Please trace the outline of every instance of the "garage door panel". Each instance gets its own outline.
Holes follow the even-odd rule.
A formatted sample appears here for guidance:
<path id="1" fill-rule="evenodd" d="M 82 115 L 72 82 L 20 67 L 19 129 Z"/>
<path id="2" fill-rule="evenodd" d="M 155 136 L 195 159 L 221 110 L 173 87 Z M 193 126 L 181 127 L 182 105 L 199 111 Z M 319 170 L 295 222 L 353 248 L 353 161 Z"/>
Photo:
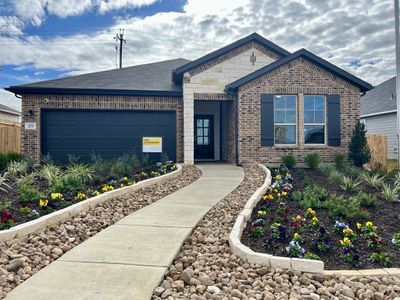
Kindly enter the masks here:
<path id="1" fill-rule="evenodd" d="M 66 162 L 70 153 L 78 156 L 84 160 L 89 160 L 92 153 L 100 154 L 103 158 L 114 158 L 124 154 L 137 153 L 140 157 L 142 149 L 142 137 L 147 136 L 159 136 L 163 138 L 163 152 L 166 152 L 170 159 L 176 160 L 176 116 L 174 111 L 129 111 L 107 110 L 102 111 L 96 110 L 42 110 L 42 154 L 49 154 L 56 160 L 62 162 Z M 151 158 L 157 160 L 160 158 L 160 154 L 150 154 Z"/>

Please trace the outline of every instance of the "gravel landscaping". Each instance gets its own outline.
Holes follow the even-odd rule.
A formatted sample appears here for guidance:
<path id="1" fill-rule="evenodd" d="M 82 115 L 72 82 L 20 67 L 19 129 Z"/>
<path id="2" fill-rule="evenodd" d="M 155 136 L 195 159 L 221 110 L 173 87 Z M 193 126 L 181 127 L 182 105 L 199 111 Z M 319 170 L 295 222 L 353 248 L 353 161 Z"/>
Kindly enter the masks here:
<path id="1" fill-rule="evenodd" d="M 229 234 L 238 214 L 243 208 L 247 200 L 264 181 L 264 173 L 257 167 L 245 168 L 245 178 L 241 185 L 210 211 L 186 240 L 179 254 L 166 273 L 161 285 L 154 290 L 153 300 L 166 299 L 172 300 L 181 299 L 191 299 L 195 300 L 206 299 L 255 299 L 259 300 L 288 299 L 393 299 L 400 296 L 400 275 L 396 276 L 364 277 L 344 277 L 339 274 L 327 275 L 304 274 L 298 271 L 282 270 L 245 263 L 238 257 L 231 253 L 228 241 Z"/>
<path id="2" fill-rule="evenodd" d="M 4 298 L 7 293 L 44 267 L 87 239 L 126 216 L 182 188 L 198 179 L 201 175 L 200 170 L 195 167 L 187 167 L 185 166 L 181 175 L 176 178 L 144 188 L 127 195 L 121 196 L 100 205 L 91 210 L 79 214 L 71 218 L 71 220 L 56 226 L 47 228 L 43 231 L 36 234 L 31 235 L 23 241 L 9 245 L 5 243 L 0 243 L 0 298 Z"/>

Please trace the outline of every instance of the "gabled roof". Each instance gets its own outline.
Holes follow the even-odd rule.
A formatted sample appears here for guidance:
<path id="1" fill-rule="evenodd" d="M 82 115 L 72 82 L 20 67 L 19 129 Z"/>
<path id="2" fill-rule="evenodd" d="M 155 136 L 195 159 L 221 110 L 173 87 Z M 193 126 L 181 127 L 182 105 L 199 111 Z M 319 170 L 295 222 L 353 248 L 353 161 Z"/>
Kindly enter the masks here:
<path id="1" fill-rule="evenodd" d="M 368 83 L 344 70 L 334 65 L 310 52 L 305 49 L 300 49 L 292 54 L 287 56 L 243 77 L 237 80 L 226 86 L 225 91 L 232 94 L 236 92 L 239 87 L 282 66 L 300 57 L 304 58 L 339 77 L 348 82 L 360 88 L 361 91 L 368 91 L 373 87 Z"/>
<path id="2" fill-rule="evenodd" d="M 0 104 L 0 112 L 3 112 L 8 113 L 14 115 L 20 116 L 21 114 L 20 112 L 12 108 L 2 104 Z"/>
<path id="3" fill-rule="evenodd" d="M 175 59 L 123 68 L 86 74 L 51 80 L 9 87 L 5 89 L 18 94 L 29 93 L 47 93 L 58 94 L 63 93 L 74 94 L 129 95 L 139 95 L 182 96 L 182 86 L 171 82 L 171 74 L 172 70 L 189 62 L 189 60 L 181 59 Z"/>
<path id="4" fill-rule="evenodd" d="M 172 76 L 172 81 L 178 83 L 182 82 L 183 76 L 184 73 L 196 67 L 209 61 L 222 55 L 239 47 L 252 41 L 256 42 L 275 53 L 283 57 L 288 55 L 291 53 L 286 50 L 282 48 L 268 40 L 256 33 L 253 33 L 228 45 L 215 51 L 208 54 L 200 58 L 186 64 L 174 70 Z"/>
<path id="5" fill-rule="evenodd" d="M 385 112 L 396 110 L 396 76 L 389 79 L 378 85 L 366 93 L 365 95 L 361 97 L 361 101 L 360 108 L 361 116 L 367 115 L 378 114 Z"/>

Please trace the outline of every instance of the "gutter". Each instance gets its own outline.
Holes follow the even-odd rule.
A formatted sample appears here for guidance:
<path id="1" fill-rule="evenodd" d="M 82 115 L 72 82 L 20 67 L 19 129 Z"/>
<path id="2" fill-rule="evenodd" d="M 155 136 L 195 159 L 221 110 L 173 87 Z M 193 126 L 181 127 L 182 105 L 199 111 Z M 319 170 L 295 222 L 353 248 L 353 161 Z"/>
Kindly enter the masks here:
<path id="1" fill-rule="evenodd" d="M 361 114 L 360 118 L 364 118 L 369 117 L 383 115 L 388 114 L 395 113 L 397 112 L 396 108 L 395 110 L 384 111 L 382 112 L 368 114 L 362 115 Z"/>

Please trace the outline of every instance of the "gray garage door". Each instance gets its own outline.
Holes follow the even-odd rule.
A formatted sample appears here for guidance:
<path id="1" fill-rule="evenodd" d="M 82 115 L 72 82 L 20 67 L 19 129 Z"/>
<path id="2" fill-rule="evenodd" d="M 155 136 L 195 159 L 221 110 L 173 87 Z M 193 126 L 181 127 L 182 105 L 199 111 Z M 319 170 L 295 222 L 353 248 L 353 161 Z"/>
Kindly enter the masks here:
<path id="1" fill-rule="evenodd" d="M 89 161 L 92 153 L 100 154 L 104 158 L 111 159 L 125 154 L 136 153 L 140 156 L 142 152 L 142 137 L 162 137 L 163 152 L 167 153 L 168 157 L 175 162 L 176 156 L 176 117 L 174 111 L 100 110 L 79 110 L 47 109 L 42 111 L 41 142 L 42 154 L 49 154 L 55 161 L 63 163 L 68 160 L 68 154 L 78 155 L 81 160 Z M 159 160 L 160 154 L 150 154 L 151 160 Z"/>

